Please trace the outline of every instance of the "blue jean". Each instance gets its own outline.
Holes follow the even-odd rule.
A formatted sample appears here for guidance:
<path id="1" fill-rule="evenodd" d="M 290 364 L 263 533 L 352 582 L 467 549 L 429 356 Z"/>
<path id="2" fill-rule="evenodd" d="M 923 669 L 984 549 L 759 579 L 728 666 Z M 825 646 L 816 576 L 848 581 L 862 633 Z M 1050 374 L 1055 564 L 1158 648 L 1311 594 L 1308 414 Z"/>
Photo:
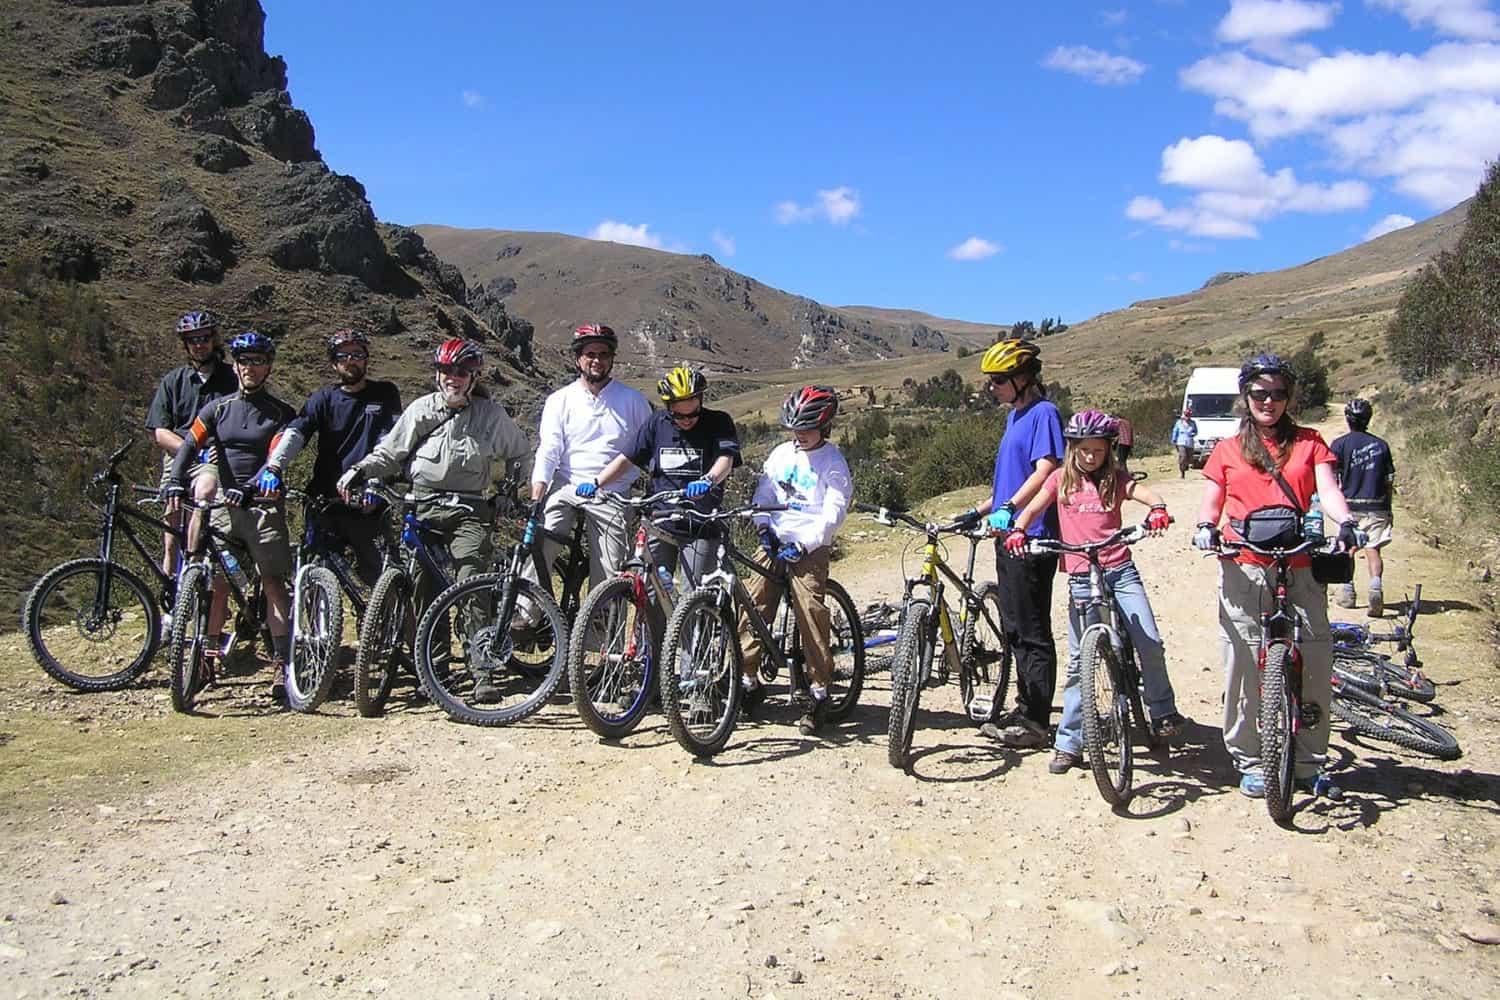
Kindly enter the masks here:
<path id="1" fill-rule="evenodd" d="M 1153 721 L 1176 711 L 1175 695 L 1167 674 L 1163 644 L 1138 570 L 1132 561 L 1104 571 L 1130 638 L 1141 675 L 1148 714 Z M 1089 596 L 1089 575 L 1083 573 L 1069 575 L 1070 597 L 1068 619 L 1069 659 L 1063 693 L 1062 714 L 1054 740 L 1055 749 L 1082 754 L 1081 722 L 1082 718 L 1079 647 L 1084 629 L 1083 615 Z"/>

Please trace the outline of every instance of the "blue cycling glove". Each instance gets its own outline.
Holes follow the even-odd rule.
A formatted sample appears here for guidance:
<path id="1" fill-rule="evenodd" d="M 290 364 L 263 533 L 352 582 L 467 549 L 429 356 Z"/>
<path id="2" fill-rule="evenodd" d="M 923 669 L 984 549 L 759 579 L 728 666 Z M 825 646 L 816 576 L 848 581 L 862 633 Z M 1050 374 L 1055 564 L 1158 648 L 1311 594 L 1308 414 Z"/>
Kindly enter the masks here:
<path id="1" fill-rule="evenodd" d="M 708 493 L 712 487 L 711 481 L 705 477 L 692 481 L 685 486 L 683 491 L 686 498 L 695 499 L 701 497 Z"/>
<path id="2" fill-rule="evenodd" d="M 989 515 L 988 524 L 991 530 L 998 532 L 1009 531 L 1014 519 L 1014 506 L 1008 502 L 1004 502 Z"/>
<path id="3" fill-rule="evenodd" d="M 261 470 L 255 481 L 255 485 L 262 496 L 276 496 L 280 494 L 282 486 L 282 481 L 277 471 L 268 467 Z"/>
<path id="4" fill-rule="evenodd" d="M 798 562 L 805 555 L 805 551 L 803 547 L 800 543 L 792 542 L 782 546 L 776 554 L 776 558 L 781 561 L 789 564 Z"/>
<path id="5" fill-rule="evenodd" d="M 575 489 L 575 494 L 579 497 L 587 499 L 595 496 L 598 490 L 598 484 L 595 482 L 579 483 Z"/>

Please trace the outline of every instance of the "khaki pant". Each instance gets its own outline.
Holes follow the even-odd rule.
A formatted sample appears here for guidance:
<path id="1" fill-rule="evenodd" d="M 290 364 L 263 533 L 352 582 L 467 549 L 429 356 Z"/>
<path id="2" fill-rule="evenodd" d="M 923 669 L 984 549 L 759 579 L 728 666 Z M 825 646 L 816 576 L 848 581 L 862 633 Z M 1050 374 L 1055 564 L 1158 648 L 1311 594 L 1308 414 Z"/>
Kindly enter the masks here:
<path id="1" fill-rule="evenodd" d="M 447 546 L 451 559 L 452 584 L 489 570 L 493 551 L 491 530 L 494 512 L 489 504 L 466 500 L 467 506 L 418 502 L 417 517 L 438 536 L 438 540 Z M 437 581 L 431 580 L 424 571 L 415 588 L 415 596 L 418 615 L 422 615 L 438 594 Z"/>
<path id="2" fill-rule="evenodd" d="M 826 605 L 826 593 L 831 548 L 825 546 L 806 554 L 799 562 L 786 565 L 790 581 L 792 607 L 811 681 L 827 690 L 833 683 L 833 666 L 829 648 L 830 634 L 830 614 Z M 769 579 L 753 572 L 746 586 L 757 609 L 768 622 L 782 592 L 782 588 Z M 764 654 L 761 642 L 750 627 L 747 614 L 741 612 L 739 624 L 740 639 L 744 653 L 744 669 L 747 676 L 753 676 Z M 758 550 L 753 558 L 760 565 L 771 569 L 774 561 L 762 550 Z"/>
<path id="3" fill-rule="evenodd" d="M 1260 635 L 1259 613 L 1271 609 L 1274 568 L 1222 562 L 1219 607 L 1225 682 L 1223 738 L 1237 769 L 1244 773 L 1260 772 L 1262 764 L 1258 725 L 1261 702 L 1258 654 Z M 1330 727 L 1332 649 L 1325 587 L 1314 580 L 1310 567 L 1290 570 L 1288 595 L 1302 622 L 1301 650 L 1302 666 L 1301 701 L 1306 721 L 1311 707 L 1316 709 L 1316 725 L 1304 725 L 1297 737 L 1295 778 L 1313 777 L 1325 763 Z"/>

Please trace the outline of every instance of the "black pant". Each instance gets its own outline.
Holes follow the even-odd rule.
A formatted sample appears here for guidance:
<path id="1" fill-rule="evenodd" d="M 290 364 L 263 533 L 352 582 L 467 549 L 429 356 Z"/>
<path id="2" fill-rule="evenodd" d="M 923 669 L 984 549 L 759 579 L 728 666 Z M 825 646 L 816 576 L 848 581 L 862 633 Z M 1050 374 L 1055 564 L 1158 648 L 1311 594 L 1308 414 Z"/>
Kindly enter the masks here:
<path id="1" fill-rule="evenodd" d="M 1057 576 L 1059 558 L 1056 554 L 1018 558 L 1008 556 L 997 538 L 997 575 L 1004 628 L 1014 656 L 1017 678 L 1017 710 L 1044 728 L 1048 728 L 1057 676 L 1057 656 L 1050 620 L 1053 583 Z"/>
<path id="2" fill-rule="evenodd" d="M 354 553 L 356 574 L 368 586 L 374 586 L 382 568 L 382 557 L 377 543 L 384 526 L 384 518 L 380 512 L 366 513 L 361 511 L 337 507 L 330 509 L 323 514 L 320 523 L 324 528 L 347 542 Z"/>

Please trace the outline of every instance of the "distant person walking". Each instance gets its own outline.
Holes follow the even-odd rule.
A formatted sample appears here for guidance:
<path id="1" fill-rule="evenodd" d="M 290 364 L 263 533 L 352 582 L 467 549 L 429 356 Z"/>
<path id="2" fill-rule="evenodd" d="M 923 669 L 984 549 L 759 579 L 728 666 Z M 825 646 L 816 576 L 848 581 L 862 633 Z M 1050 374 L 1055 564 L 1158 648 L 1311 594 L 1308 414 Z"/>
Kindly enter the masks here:
<path id="1" fill-rule="evenodd" d="M 1180 478 L 1185 478 L 1186 471 L 1191 469 L 1198 428 L 1192 417 L 1192 410 L 1190 406 L 1184 406 L 1180 417 L 1174 424 L 1171 431 L 1171 442 L 1177 452 Z"/>
<path id="2" fill-rule="evenodd" d="M 1133 425 L 1128 418 L 1118 417 L 1115 419 L 1117 434 L 1114 448 L 1118 465 L 1120 470 L 1129 473 L 1128 461 L 1132 451 L 1134 438 Z"/>
<path id="3" fill-rule="evenodd" d="M 1382 585 L 1383 557 L 1380 550 L 1392 540 L 1392 497 L 1394 490 L 1395 469 L 1390 448 L 1386 440 L 1366 432 L 1373 412 L 1370 402 L 1355 397 L 1346 404 L 1344 412 L 1349 432 L 1332 441 L 1331 449 L 1337 460 L 1336 468 L 1341 488 L 1359 528 L 1368 538 L 1365 554 L 1369 574 L 1368 617 L 1380 617 L 1383 612 L 1383 592 Z M 1335 595 L 1335 603 L 1341 608 L 1354 608 L 1356 601 L 1356 590 L 1353 581 L 1339 588 Z"/>

